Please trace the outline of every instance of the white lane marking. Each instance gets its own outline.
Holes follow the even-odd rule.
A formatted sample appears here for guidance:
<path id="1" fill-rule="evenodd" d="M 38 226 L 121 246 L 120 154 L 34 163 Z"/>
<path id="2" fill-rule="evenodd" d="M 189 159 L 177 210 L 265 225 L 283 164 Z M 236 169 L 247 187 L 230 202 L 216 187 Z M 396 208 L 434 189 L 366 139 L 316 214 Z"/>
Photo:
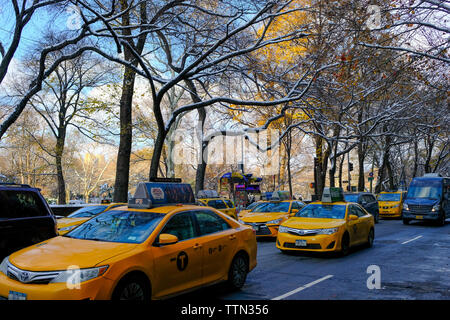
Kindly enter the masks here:
<path id="1" fill-rule="evenodd" d="M 312 286 L 330 278 L 334 276 L 332 275 L 328 275 L 324 277 L 309 283 L 296 289 L 286 293 L 280 296 L 276 297 L 270 300 L 280 300 L 285 298 L 289 296 L 299 292 Z"/>
<path id="2" fill-rule="evenodd" d="M 418 239 L 423 237 L 421 236 L 417 236 L 419 237 L 416 237 L 412 239 L 406 241 L 400 244 L 405 244 Z"/>

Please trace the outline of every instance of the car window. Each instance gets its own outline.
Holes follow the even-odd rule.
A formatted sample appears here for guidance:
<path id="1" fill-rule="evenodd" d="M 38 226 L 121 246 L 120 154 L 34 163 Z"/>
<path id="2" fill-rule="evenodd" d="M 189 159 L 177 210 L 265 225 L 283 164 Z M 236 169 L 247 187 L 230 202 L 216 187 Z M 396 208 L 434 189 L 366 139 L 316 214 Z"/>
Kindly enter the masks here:
<path id="1" fill-rule="evenodd" d="M 68 214 L 68 218 L 87 218 L 92 217 L 104 211 L 107 207 L 107 205 L 100 205 L 98 206 L 90 206 L 79 209 L 69 215 Z"/>
<path id="2" fill-rule="evenodd" d="M 222 231 L 231 228 L 223 219 L 213 212 L 205 211 L 196 211 L 195 214 L 199 227 L 200 235 L 204 235 Z"/>
<path id="3" fill-rule="evenodd" d="M 43 202 L 37 193 L 29 191 L 11 190 L 0 190 L 0 219 L 22 218 L 44 216 L 48 216 L 48 211 L 45 206 Z"/>
<path id="4" fill-rule="evenodd" d="M 297 202 L 293 202 L 291 207 L 291 211 L 293 209 L 300 209 L 301 207 Z"/>
<path id="5" fill-rule="evenodd" d="M 367 203 L 371 203 L 375 201 L 374 200 L 370 195 L 363 195 L 362 199 Z"/>
<path id="6" fill-rule="evenodd" d="M 349 202 L 353 202 L 357 203 L 358 201 L 358 194 L 344 194 L 344 197 L 345 201 Z"/>
<path id="7" fill-rule="evenodd" d="M 233 205 L 232 201 L 228 200 L 224 200 L 229 208 L 234 208 L 234 203 Z"/>
<path id="8" fill-rule="evenodd" d="M 227 209 L 227 207 L 223 201 L 221 200 L 212 200 L 208 201 L 208 206 L 218 209 Z"/>
<path id="9" fill-rule="evenodd" d="M 366 214 L 362 209 L 357 206 L 351 206 L 351 214 L 357 215 L 359 217 L 365 216 Z"/>
<path id="10" fill-rule="evenodd" d="M 195 231 L 194 224 L 191 212 L 182 212 L 178 213 L 171 218 L 164 227 L 161 233 L 166 233 L 171 234 L 177 236 L 179 241 L 186 240 L 195 237 Z"/>
<path id="11" fill-rule="evenodd" d="M 317 218 L 338 219 L 344 219 L 346 211 L 346 205 L 336 205 L 314 204 L 308 204 L 301 210 L 295 214 L 295 217 L 310 218 Z"/>

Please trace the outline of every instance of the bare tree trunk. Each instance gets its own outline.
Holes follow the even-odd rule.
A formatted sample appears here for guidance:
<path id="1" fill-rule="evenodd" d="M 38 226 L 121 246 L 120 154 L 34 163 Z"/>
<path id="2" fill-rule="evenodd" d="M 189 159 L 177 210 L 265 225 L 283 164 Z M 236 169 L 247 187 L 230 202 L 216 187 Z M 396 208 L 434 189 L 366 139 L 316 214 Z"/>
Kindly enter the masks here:
<path id="1" fill-rule="evenodd" d="M 364 165 L 365 157 L 365 151 L 363 147 L 363 143 L 361 141 L 358 145 L 358 165 L 359 169 L 358 184 L 358 191 L 364 191 L 365 187 Z"/>
<path id="2" fill-rule="evenodd" d="M 56 150 L 55 155 L 56 155 L 55 159 L 57 172 L 57 182 L 58 200 L 58 204 L 66 204 L 66 191 L 65 182 L 63 174 L 62 163 L 62 158 L 64 150 L 64 138 L 62 137 L 58 137 L 57 139 Z"/>

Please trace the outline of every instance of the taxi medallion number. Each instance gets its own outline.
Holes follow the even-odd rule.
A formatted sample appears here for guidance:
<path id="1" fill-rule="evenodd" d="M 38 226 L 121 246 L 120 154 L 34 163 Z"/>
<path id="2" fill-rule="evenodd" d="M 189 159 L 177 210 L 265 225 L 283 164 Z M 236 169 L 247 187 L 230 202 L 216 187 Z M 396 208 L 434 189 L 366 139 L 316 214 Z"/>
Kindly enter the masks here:
<path id="1" fill-rule="evenodd" d="M 307 245 L 307 241 L 305 240 L 296 240 L 295 243 L 296 246 L 302 247 L 306 247 Z"/>

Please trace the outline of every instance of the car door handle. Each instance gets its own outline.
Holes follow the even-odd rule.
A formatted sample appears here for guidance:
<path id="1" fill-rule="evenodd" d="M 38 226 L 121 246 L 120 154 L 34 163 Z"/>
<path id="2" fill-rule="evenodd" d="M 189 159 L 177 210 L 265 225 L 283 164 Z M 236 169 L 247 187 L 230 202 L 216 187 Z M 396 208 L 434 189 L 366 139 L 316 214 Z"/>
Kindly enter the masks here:
<path id="1" fill-rule="evenodd" d="M 201 244 L 196 244 L 193 246 L 193 250 L 194 248 L 195 250 L 203 247 L 202 246 Z"/>
<path id="2" fill-rule="evenodd" d="M 231 235 L 230 234 L 229 239 L 232 240 L 236 239 L 236 235 Z"/>

